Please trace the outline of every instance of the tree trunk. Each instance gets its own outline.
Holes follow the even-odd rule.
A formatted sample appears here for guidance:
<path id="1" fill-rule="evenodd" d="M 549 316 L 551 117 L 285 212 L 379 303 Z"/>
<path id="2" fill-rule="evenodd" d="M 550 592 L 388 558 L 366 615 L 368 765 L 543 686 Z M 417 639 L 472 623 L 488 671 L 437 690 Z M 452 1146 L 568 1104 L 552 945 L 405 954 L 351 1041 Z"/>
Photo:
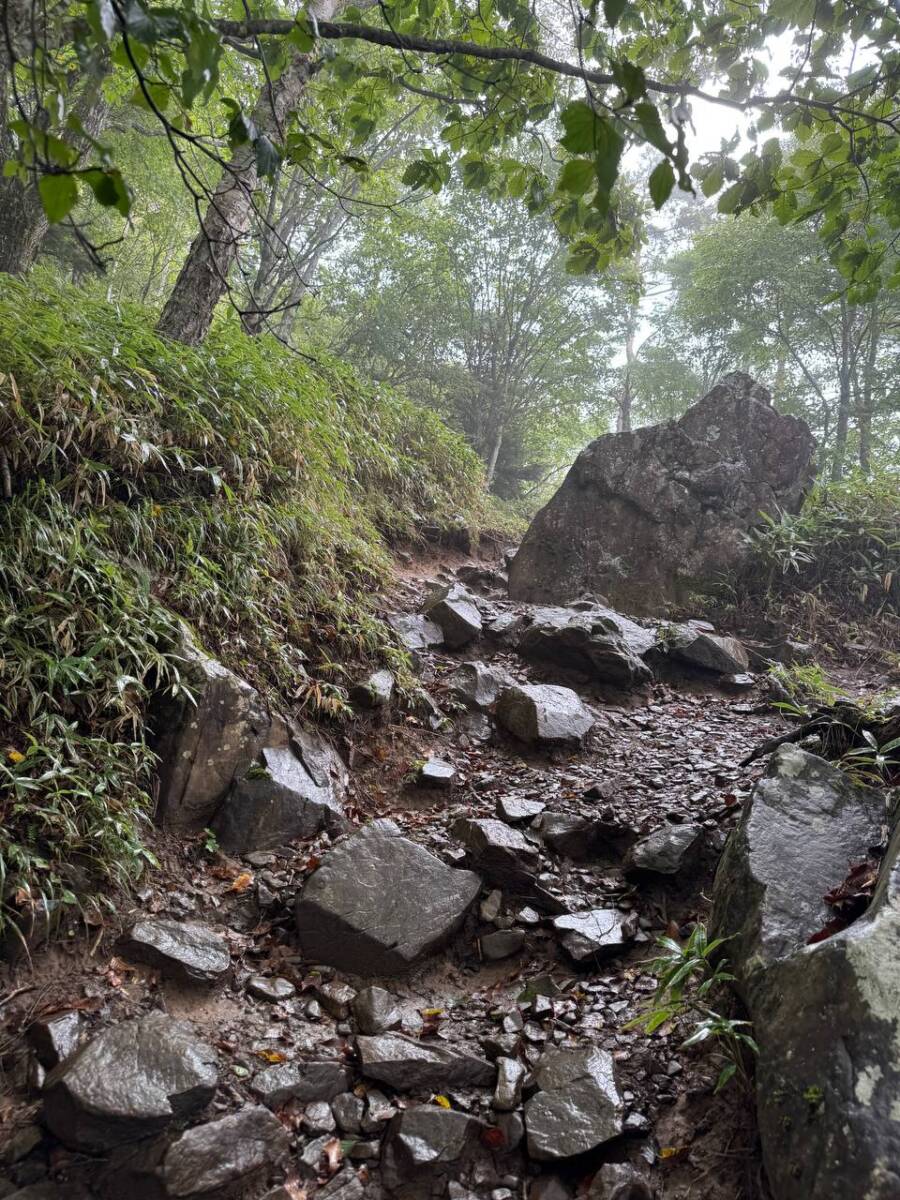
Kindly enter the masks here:
<path id="1" fill-rule="evenodd" d="M 504 428 L 502 424 L 498 427 L 487 466 L 486 484 L 489 489 L 493 482 L 496 471 L 497 464 L 504 437 Z"/>
<path id="2" fill-rule="evenodd" d="M 214 194 L 157 325 L 158 333 L 193 346 L 203 341 L 210 327 L 216 305 L 228 289 L 228 274 L 237 256 L 239 245 L 249 232 L 253 211 L 253 199 L 259 183 L 254 145 L 246 144 L 235 151 Z M 254 109 L 252 119 L 259 133 L 278 138 L 283 122 L 299 101 L 315 68 L 314 60 L 308 55 L 297 54 L 271 86 L 265 85 Z"/>
<path id="3" fill-rule="evenodd" d="M 831 480 L 835 482 L 842 478 L 846 454 L 851 402 L 850 378 L 851 362 L 850 314 L 846 298 L 841 297 L 841 339 L 839 373 L 839 397 L 831 471 Z"/>
<path id="4" fill-rule="evenodd" d="M 874 378 L 880 335 L 880 315 L 877 308 L 877 301 L 871 307 L 868 335 L 868 344 L 864 365 L 860 399 L 857 416 L 859 443 L 858 449 L 859 465 L 862 470 L 867 473 L 871 472 L 871 436 L 873 409 Z"/>
<path id="5" fill-rule="evenodd" d="M 625 345 L 626 363 L 622 389 L 618 403 L 617 422 L 617 432 L 630 432 L 632 428 L 633 387 L 632 372 L 636 358 L 635 347 L 635 340 L 639 306 L 635 303 L 629 306 L 625 335 Z"/>

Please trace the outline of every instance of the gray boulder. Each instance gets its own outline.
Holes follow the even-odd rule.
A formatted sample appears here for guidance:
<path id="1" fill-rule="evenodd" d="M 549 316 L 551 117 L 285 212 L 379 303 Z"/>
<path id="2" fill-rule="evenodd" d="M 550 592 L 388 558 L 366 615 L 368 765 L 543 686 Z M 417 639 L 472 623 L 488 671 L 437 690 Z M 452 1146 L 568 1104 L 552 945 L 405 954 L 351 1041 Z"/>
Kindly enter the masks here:
<path id="1" fill-rule="evenodd" d="M 288 1132 L 278 1119 L 264 1107 L 252 1106 L 213 1122 L 195 1127 L 184 1133 L 169 1149 L 165 1156 L 162 1174 L 168 1196 L 181 1197 L 219 1193 L 221 1189 L 245 1180 L 274 1166 L 286 1155 L 290 1142 Z"/>
<path id="2" fill-rule="evenodd" d="M 482 954 L 485 961 L 499 961 L 518 953 L 523 949 L 525 942 L 525 931 L 518 929 L 500 929 L 484 935 L 480 940 Z"/>
<path id="3" fill-rule="evenodd" d="M 457 818 L 451 829 L 451 834 L 463 843 L 467 851 L 467 860 L 479 874 L 500 885 L 514 887 L 530 881 L 538 869 L 539 855 L 537 847 L 527 840 L 521 832 L 496 819 Z"/>
<path id="4" fill-rule="evenodd" d="M 138 921 L 119 942 L 118 949 L 125 958 L 158 968 L 164 976 L 174 978 L 188 983 L 210 985 L 219 981 L 230 968 L 231 961 L 226 942 L 221 936 L 202 924 L 161 918 L 149 918 Z"/>
<path id="5" fill-rule="evenodd" d="M 309 1061 L 305 1062 L 275 1064 L 259 1072 L 253 1080 L 253 1089 L 266 1106 L 276 1108 L 293 1098 L 304 1104 L 320 1101 L 327 1101 L 347 1090 L 350 1080 L 349 1071 L 343 1063 L 335 1061 Z"/>
<path id="6" fill-rule="evenodd" d="M 626 865 L 631 869 L 665 875 L 675 875 L 690 862 L 700 840 L 703 830 L 701 825 L 668 823 L 636 843 L 627 854 Z"/>
<path id="7" fill-rule="evenodd" d="M 677 626 L 672 632 L 667 629 L 664 644 L 669 658 L 721 675 L 743 674 L 750 667 L 750 657 L 744 645 L 736 638 L 719 636 L 696 628 L 690 625 Z"/>
<path id="8" fill-rule="evenodd" d="M 641 656 L 651 649 L 655 641 L 654 633 L 605 607 L 596 607 L 584 613 L 567 608 L 539 608 L 534 611 L 532 624 L 523 632 L 517 647 L 518 653 L 527 660 L 548 667 L 582 672 L 598 682 L 625 688 L 638 686 L 652 679 L 652 672 Z"/>
<path id="9" fill-rule="evenodd" d="M 761 523 L 760 513 L 797 512 L 814 477 L 814 440 L 804 422 L 777 413 L 768 392 L 743 373 L 728 375 L 677 421 L 598 438 L 581 453 L 557 493 L 535 517 L 510 568 L 509 593 L 514 600 L 557 603 L 587 591 L 603 593 L 613 605 L 640 615 L 664 615 L 667 605 L 684 604 L 723 575 L 732 579 L 748 562 L 747 532 Z"/>
<path id="10" fill-rule="evenodd" d="M 442 1043 L 419 1041 L 400 1034 L 388 1033 L 371 1037 L 359 1036 L 357 1042 L 363 1075 L 401 1090 L 426 1090 L 439 1091 L 448 1087 L 489 1086 L 494 1083 L 495 1069 L 489 1062 L 463 1048 L 450 1048 Z"/>
<path id="11" fill-rule="evenodd" d="M 394 996 L 383 988 L 371 986 L 362 989 L 355 997 L 351 1005 L 353 1017 L 360 1032 L 367 1035 L 380 1034 L 400 1024 L 402 1014 Z"/>
<path id="12" fill-rule="evenodd" d="M 175 830 L 199 830 L 209 825 L 218 805 L 235 779 L 251 766 L 269 735 L 272 723 L 263 699 L 253 687 L 201 650 L 185 625 L 182 640 L 183 673 L 196 703 L 191 703 L 183 693 L 176 698 L 164 698 L 155 703 L 148 722 L 155 733 L 154 748 L 159 757 L 159 791 L 156 819 L 165 828 Z"/>
<path id="13" fill-rule="evenodd" d="M 414 653 L 425 651 L 441 645 L 443 641 L 443 633 L 440 627 L 426 616 L 415 614 L 394 613 L 387 616 L 387 622 L 407 651 Z"/>
<path id="14" fill-rule="evenodd" d="M 417 779 L 419 786 L 436 790 L 450 790 L 457 779 L 457 770 L 452 764 L 444 760 L 436 758 L 430 758 L 423 763 L 418 772 Z"/>
<path id="15" fill-rule="evenodd" d="M 594 852 L 598 844 L 597 823 L 589 819 L 565 813 L 544 811 L 535 824 L 546 846 L 557 853 L 575 860 L 583 860 L 589 858 Z"/>
<path id="16" fill-rule="evenodd" d="M 631 913 L 627 914 L 615 909 L 594 908 L 588 911 L 559 916 L 553 920 L 554 929 L 560 934 L 563 947 L 578 962 L 597 957 L 607 957 L 620 952 L 633 941 L 637 926 L 637 917 Z"/>
<path id="17" fill-rule="evenodd" d="M 461 665 L 447 679 L 451 695 L 471 709 L 482 712 L 491 709 L 504 688 L 512 685 L 513 681 L 509 673 L 502 669 L 480 662 L 469 662 Z"/>
<path id="18" fill-rule="evenodd" d="M 883 795 L 853 784 L 839 769 L 794 747 L 783 747 L 773 756 L 768 777 L 760 782 L 726 850 L 716 878 L 713 919 L 716 933 L 737 933 L 727 950 L 759 1044 L 757 1103 L 764 1162 L 775 1200 L 832 1200 L 886 1200 L 900 1194 L 900 1045 L 897 1038 L 900 950 L 900 831 L 894 831 L 869 909 L 849 927 L 830 936 L 825 928 L 835 915 L 821 897 L 844 880 L 849 866 L 865 859 L 870 846 L 878 841 L 885 812 Z"/>
<path id="19" fill-rule="evenodd" d="M 564 1159 L 590 1151 L 622 1133 L 623 1102 L 615 1080 L 612 1055 L 608 1052 L 589 1046 L 570 1049 L 552 1049 L 544 1052 L 533 1074 L 540 1090 L 526 1103 L 524 1113 L 529 1156 L 537 1160 Z"/>
<path id="20" fill-rule="evenodd" d="M 532 820 L 543 812 L 546 807 L 544 802 L 514 795 L 497 797 L 496 806 L 496 812 L 499 819 L 511 824 L 523 823 Z"/>
<path id="21" fill-rule="evenodd" d="M 594 724 L 594 717 L 575 692 L 566 687 L 545 684 L 541 685 L 517 685 L 503 692 L 498 702 L 496 714 L 499 722 L 508 732 L 523 742 L 547 746 L 576 747 L 580 745 Z"/>
<path id="22" fill-rule="evenodd" d="M 525 1066 L 517 1059 L 501 1056 L 497 1060 L 497 1077 L 491 1106 L 498 1111 L 511 1111 L 517 1108 L 520 1104 L 526 1076 Z"/>
<path id="23" fill-rule="evenodd" d="M 297 902 L 295 914 L 301 950 L 309 961 L 329 964 L 360 976 L 389 975 L 403 972 L 420 958 L 441 946 L 458 928 L 478 894 L 482 881 L 471 872 L 450 868 L 425 849 L 404 837 L 395 822 L 378 820 L 361 829 L 328 853 L 320 867 L 307 879 Z"/>
<path id="24" fill-rule="evenodd" d="M 442 630 L 444 644 L 451 649 L 462 648 L 478 638 L 482 631 L 482 622 L 479 610 L 472 596 L 458 585 L 452 585 L 441 589 L 427 602 L 426 616 Z"/>
<path id="25" fill-rule="evenodd" d="M 267 747 L 262 750 L 262 765 L 234 782 L 211 824 L 222 848 L 231 853 L 266 850 L 297 840 L 313 837 L 324 829 L 333 835 L 345 831 L 349 826 L 343 812 L 342 801 L 346 791 L 347 774 L 336 752 L 318 735 L 306 734 L 302 742 L 295 739 L 293 747 Z"/>
<path id="26" fill-rule="evenodd" d="M 389 670 L 384 669 L 373 672 L 367 679 L 351 688 L 351 698 L 359 707 L 376 709 L 386 707 L 391 703 L 395 686 L 395 680 L 393 675 Z"/>
<path id="27" fill-rule="evenodd" d="M 190 1026 L 158 1012 L 105 1029 L 49 1075 L 44 1090 L 45 1120 L 52 1133 L 71 1148 L 89 1153 L 103 1152 L 122 1144 L 159 1133 L 176 1120 L 184 1120 L 202 1110 L 212 1100 L 218 1081 L 215 1051 L 197 1039 Z"/>
<path id="28" fill-rule="evenodd" d="M 419 1197 L 447 1195 L 446 1185 L 449 1178 L 459 1178 L 459 1164 L 473 1146 L 479 1123 L 466 1113 L 425 1105 L 409 1108 L 395 1117 L 391 1123 L 385 1142 L 382 1164 L 384 1182 L 391 1196 L 407 1196 L 406 1187 L 412 1188 L 408 1194 Z"/>
<path id="29" fill-rule="evenodd" d="M 34 1050 L 38 1060 L 45 1069 L 51 1070 L 68 1058 L 77 1050 L 82 1037 L 81 1016 L 78 1011 L 73 1011 L 35 1021 L 28 1028 L 28 1040 Z"/>

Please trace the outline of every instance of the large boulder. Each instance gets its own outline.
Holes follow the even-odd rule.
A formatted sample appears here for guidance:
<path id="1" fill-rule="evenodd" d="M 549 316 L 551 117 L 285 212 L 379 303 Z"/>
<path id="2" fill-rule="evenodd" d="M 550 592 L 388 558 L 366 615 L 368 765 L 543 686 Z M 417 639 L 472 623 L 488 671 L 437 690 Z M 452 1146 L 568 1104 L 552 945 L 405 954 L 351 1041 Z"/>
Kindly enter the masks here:
<path id="1" fill-rule="evenodd" d="M 289 1146 L 289 1134 L 278 1119 L 263 1106 L 251 1106 L 212 1122 L 188 1130 L 171 1147 L 165 1156 L 162 1174 L 167 1197 L 191 1197 L 197 1195 L 222 1194 L 221 1190 L 265 1171 L 278 1163 L 287 1153 Z"/>
<path id="2" fill-rule="evenodd" d="M 775 1200 L 890 1200 L 900 1194 L 900 921 L 900 830 L 893 834 L 870 907 L 854 924 L 829 936 L 835 912 L 822 900 L 879 839 L 885 815 L 884 798 L 875 791 L 854 785 L 838 769 L 791 746 L 776 753 L 767 779 L 761 781 L 723 857 L 714 890 L 714 926 L 717 934 L 737 933 L 727 949 L 758 1040 L 757 1102 L 764 1161 Z"/>
<path id="3" fill-rule="evenodd" d="M 620 687 L 633 687 L 649 681 L 653 674 L 641 656 L 651 650 L 657 639 L 656 631 L 645 628 L 610 609 L 598 606 L 587 611 L 576 611 L 563 607 L 540 607 L 534 610 L 531 624 L 523 633 L 516 648 L 522 657 L 545 667 L 582 672 L 598 682 Z"/>
<path id="4" fill-rule="evenodd" d="M 202 924 L 195 922 L 184 922 L 166 918 L 146 918 L 136 922 L 120 940 L 118 946 L 119 952 L 128 959 L 141 962 L 160 969 L 163 975 L 191 984 L 213 984 L 220 980 L 229 969 L 231 964 L 229 949 L 223 937 Z"/>
<path id="5" fill-rule="evenodd" d="M 511 598 L 533 602 L 564 602 L 586 591 L 603 593 L 612 604 L 639 615 L 664 613 L 669 605 L 682 604 L 725 574 L 731 577 L 747 560 L 746 533 L 760 522 L 760 512 L 797 511 L 813 479 L 815 442 L 803 421 L 777 413 L 768 392 L 744 373 L 729 374 L 679 420 L 630 432 L 605 435 L 589 445 L 579 456 L 557 493 L 534 519 L 509 570 Z"/>
<path id="6" fill-rule="evenodd" d="M 154 705 L 149 721 L 154 736 L 154 749 L 159 757 L 159 788 L 156 818 L 161 825 L 172 830 L 199 830 L 208 826 L 219 804 L 236 778 L 249 768 L 268 739 L 273 721 L 259 692 L 201 649 L 187 628 L 183 626 L 181 644 L 182 670 L 192 699 L 182 690 L 177 697 L 161 697 Z"/>
<path id="7" fill-rule="evenodd" d="M 215 1051 L 198 1039 L 189 1026 L 160 1012 L 106 1028 L 48 1076 L 45 1087 L 45 1119 L 49 1128 L 63 1143 L 77 1150 L 95 1154 L 160 1132 L 177 1120 L 184 1120 L 203 1109 L 213 1098 L 218 1081 Z"/>
<path id="8" fill-rule="evenodd" d="M 473 597 L 456 583 L 441 589 L 427 601 L 426 616 L 441 629 L 445 645 L 452 649 L 461 648 L 480 636 L 482 629 L 481 615 Z"/>
<path id="9" fill-rule="evenodd" d="M 387 1033 L 376 1036 L 359 1036 L 357 1042 L 363 1075 L 401 1090 L 423 1090 L 439 1091 L 445 1087 L 488 1086 L 495 1082 L 496 1070 L 489 1062 L 463 1047 L 451 1047 L 435 1041 L 429 1042 L 417 1040 L 397 1033 Z"/>
<path id="10" fill-rule="evenodd" d="M 388 820 L 375 820 L 329 852 L 319 868 L 308 878 L 298 899 L 295 915 L 301 949 L 310 961 L 328 964 L 361 976 L 389 975 L 403 972 L 418 959 L 443 944 L 459 926 L 480 890 L 481 880 L 472 872 L 451 868 L 422 847 L 402 836 L 399 826 Z"/>
<path id="11" fill-rule="evenodd" d="M 529 1156 L 537 1160 L 564 1159 L 585 1153 L 622 1134 L 623 1101 L 615 1079 L 612 1054 L 592 1046 L 567 1049 L 551 1049 L 544 1052 L 534 1070 L 534 1080 L 540 1090 L 526 1103 L 524 1112 Z"/>
<path id="12" fill-rule="evenodd" d="M 300 839 L 313 837 L 324 829 L 333 834 L 346 831 L 349 826 L 341 806 L 347 784 L 347 773 L 338 755 L 322 737 L 304 733 L 302 741 L 294 739 L 292 746 L 266 747 L 261 752 L 262 766 L 251 768 L 246 775 L 235 781 L 210 824 L 223 850 L 235 853 L 270 849 Z"/>

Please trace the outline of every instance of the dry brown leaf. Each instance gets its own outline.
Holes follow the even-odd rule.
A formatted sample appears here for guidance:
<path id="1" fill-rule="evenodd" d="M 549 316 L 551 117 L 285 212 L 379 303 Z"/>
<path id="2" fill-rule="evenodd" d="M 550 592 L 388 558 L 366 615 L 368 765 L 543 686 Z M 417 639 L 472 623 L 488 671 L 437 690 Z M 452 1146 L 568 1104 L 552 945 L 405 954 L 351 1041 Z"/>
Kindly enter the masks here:
<path id="1" fill-rule="evenodd" d="M 249 888 L 253 881 L 253 874 L 245 871 L 240 873 L 235 879 L 228 890 L 232 892 L 242 893 Z"/>

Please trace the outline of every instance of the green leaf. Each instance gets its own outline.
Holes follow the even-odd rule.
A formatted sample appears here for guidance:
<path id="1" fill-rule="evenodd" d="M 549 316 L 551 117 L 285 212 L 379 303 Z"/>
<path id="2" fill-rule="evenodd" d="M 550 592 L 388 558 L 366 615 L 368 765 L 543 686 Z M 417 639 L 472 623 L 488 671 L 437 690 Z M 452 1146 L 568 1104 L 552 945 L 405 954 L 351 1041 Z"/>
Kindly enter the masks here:
<path id="1" fill-rule="evenodd" d="M 85 173 L 84 178 L 91 188 L 97 201 L 105 207 L 114 207 L 123 217 L 127 217 L 131 209 L 132 199 L 130 191 L 119 170 L 104 171 L 95 169 Z"/>
<path id="2" fill-rule="evenodd" d="M 310 25 L 307 19 L 299 16 L 286 40 L 303 54 L 311 52 L 315 44 Z M 351 19 L 345 15 L 342 19 Z"/>
<path id="3" fill-rule="evenodd" d="M 744 189 L 744 185 L 743 181 L 739 181 L 731 186 L 720 196 L 717 207 L 719 212 L 723 214 L 730 214 L 735 212 L 739 206 Z"/>
<path id="4" fill-rule="evenodd" d="M 645 140 L 667 155 L 670 151 L 670 143 L 663 127 L 659 113 L 655 105 L 649 102 L 642 102 L 635 105 L 634 111 L 640 124 Z"/>
<path id="5" fill-rule="evenodd" d="M 566 132 L 560 140 L 562 146 L 573 154 L 588 152 L 595 149 L 597 133 L 598 118 L 592 107 L 583 99 L 571 103 L 561 112 L 561 119 Z"/>
<path id="6" fill-rule="evenodd" d="M 38 190 L 45 214 L 51 223 L 57 223 L 63 220 L 71 211 L 78 199 L 78 185 L 74 176 L 67 174 L 49 174 L 41 176 L 38 182 Z"/>
<path id="7" fill-rule="evenodd" d="M 663 159 L 654 169 L 649 178 L 649 190 L 654 206 L 658 210 L 663 206 L 671 193 L 675 183 L 675 174 L 671 164 L 667 159 Z"/>
<path id="8" fill-rule="evenodd" d="M 619 20 L 627 5 L 627 0 L 603 0 L 604 15 L 607 23 L 611 28 L 615 28 Z"/>
<path id="9" fill-rule="evenodd" d="M 704 176 L 701 189 L 704 196 L 708 198 L 718 192 L 722 188 L 724 180 L 724 169 L 721 163 L 716 163 Z"/>
<path id="10" fill-rule="evenodd" d="M 725 1065 L 719 1075 L 715 1089 L 715 1093 L 720 1090 L 732 1079 L 736 1072 L 737 1068 L 736 1063 L 732 1062 Z"/>
<path id="11" fill-rule="evenodd" d="M 254 145 L 256 153 L 256 162 L 258 174 L 263 178 L 274 178 L 281 161 L 281 153 L 267 135 L 263 134 L 256 138 Z"/>
<path id="12" fill-rule="evenodd" d="M 570 159 L 565 164 L 559 178 L 559 190 L 577 196 L 583 195 L 590 190 L 596 181 L 596 171 L 593 161 L 586 159 Z"/>

